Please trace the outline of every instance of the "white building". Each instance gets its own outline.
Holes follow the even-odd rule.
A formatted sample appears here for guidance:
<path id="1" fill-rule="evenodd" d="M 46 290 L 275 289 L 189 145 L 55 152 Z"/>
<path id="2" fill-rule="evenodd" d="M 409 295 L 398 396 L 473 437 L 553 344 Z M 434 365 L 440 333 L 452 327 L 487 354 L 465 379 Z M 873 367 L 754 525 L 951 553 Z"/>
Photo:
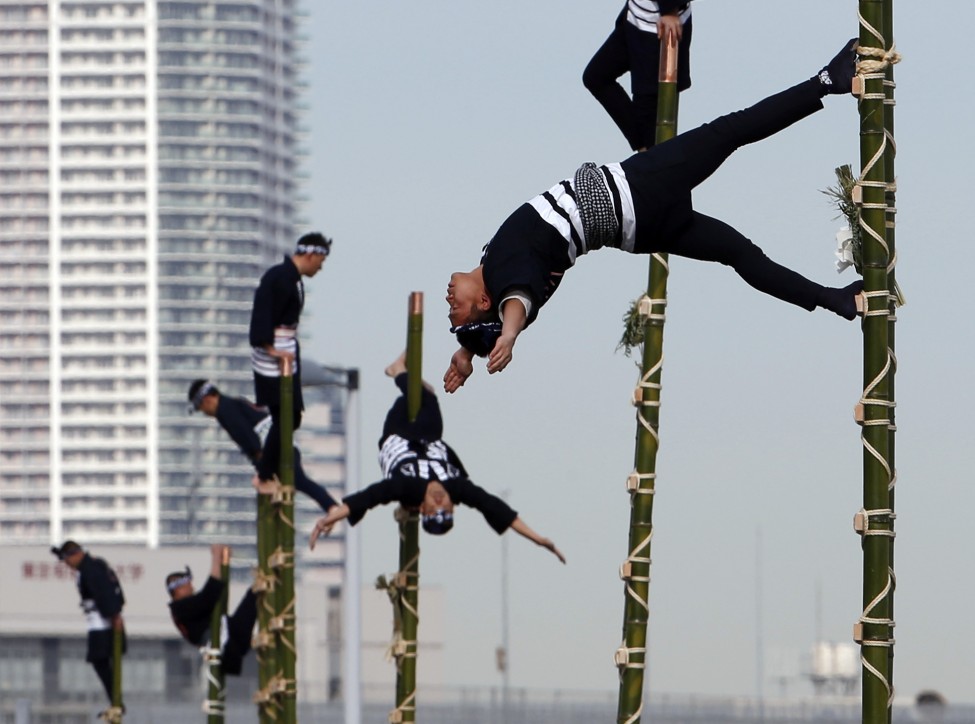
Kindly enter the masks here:
<path id="1" fill-rule="evenodd" d="M 247 334 L 252 294 L 261 272 L 294 244 L 296 236 L 298 44 L 296 0 L 173 1 L 151 0 L 0 0 L 0 544 L 44 544 L 73 538 L 88 544 L 158 545 L 218 541 L 240 544 L 253 537 L 253 493 L 248 484 L 249 466 L 213 421 L 187 416 L 186 391 L 193 378 L 209 377 L 228 393 L 252 395 Z"/>

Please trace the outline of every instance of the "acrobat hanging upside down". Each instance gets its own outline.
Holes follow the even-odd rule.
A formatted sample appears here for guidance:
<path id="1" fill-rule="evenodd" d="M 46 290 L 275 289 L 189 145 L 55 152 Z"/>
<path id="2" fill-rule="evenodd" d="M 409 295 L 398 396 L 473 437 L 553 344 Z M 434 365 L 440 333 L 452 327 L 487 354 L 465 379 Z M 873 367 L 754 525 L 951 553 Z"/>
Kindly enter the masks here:
<path id="1" fill-rule="evenodd" d="M 862 288 L 861 280 L 843 288 L 828 288 L 770 260 L 762 250 L 730 225 L 694 210 L 690 192 L 712 174 L 739 147 L 765 139 L 823 108 L 821 99 L 828 94 L 850 94 L 856 70 L 856 40 L 852 40 L 814 77 L 740 111 L 730 113 L 618 163 L 599 166 L 587 162 L 573 176 L 528 201 L 511 214 L 484 249 L 480 264 L 471 271 L 452 273 L 446 296 L 452 328 L 460 343 L 443 378 L 446 392 L 455 392 L 473 372 L 473 355 L 486 356 L 488 373 L 500 372 L 510 363 L 516 337 L 532 322 L 578 257 L 605 246 L 636 254 L 660 252 L 731 266 L 750 286 L 776 298 L 811 311 L 819 306 L 852 321 L 857 315 L 856 298 Z"/>
<path id="2" fill-rule="evenodd" d="M 329 533 L 337 522 L 347 518 L 351 526 L 357 524 L 372 507 L 397 501 L 406 508 L 419 508 L 423 529 L 434 535 L 446 534 L 453 527 L 455 504 L 461 503 L 479 510 L 492 529 L 501 535 L 509 528 L 552 553 L 564 564 L 566 559 L 553 542 L 533 531 L 505 501 L 475 485 L 455 452 L 442 440 L 443 422 L 437 398 L 428 386 L 423 387 L 420 409 L 414 422 L 408 419 L 406 395 L 407 372 L 404 354 L 386 368 L 386 374 L 393 378 L 401 393 L 388 412 L 380 442 L 379 459 L 384 479 L 344 498 L 342 503 L 331 508 L 326 516 L 319 519 L 310 535 L 309 546 L 313 549 L 318 538 Z"/>

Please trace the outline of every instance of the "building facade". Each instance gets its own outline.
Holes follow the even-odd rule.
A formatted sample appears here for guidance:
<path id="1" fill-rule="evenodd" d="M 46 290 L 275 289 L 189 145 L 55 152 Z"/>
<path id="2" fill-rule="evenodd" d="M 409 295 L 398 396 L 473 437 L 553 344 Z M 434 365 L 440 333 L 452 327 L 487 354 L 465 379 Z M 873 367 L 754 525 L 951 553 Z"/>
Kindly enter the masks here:
<path id="1" fill-rule="evenodd" d="M 218 541 L 240 543 L 253 538 L 253 499 L 248 466 L 212 420 L 187 416 L 186 391 L 193 378 L 211 378 L 230 394 L 252 395 L 247 334 L 252 294 L 261 273 L 293 245 L 297 232 L 299 54 L 296 0 L 175 1 L 149 0 L 0 0 L 0 544 L 32 544 L 74 538 L 89 543 L 160 545 Z"/>

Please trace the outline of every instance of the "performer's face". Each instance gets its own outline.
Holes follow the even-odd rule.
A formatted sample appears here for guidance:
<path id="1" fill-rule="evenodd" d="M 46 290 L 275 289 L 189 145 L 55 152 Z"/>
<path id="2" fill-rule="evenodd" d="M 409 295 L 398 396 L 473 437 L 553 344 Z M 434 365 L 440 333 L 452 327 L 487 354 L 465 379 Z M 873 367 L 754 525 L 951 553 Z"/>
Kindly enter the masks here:
<path id="1" fill-rule="evenodd" d="M 312 277 L 316 275 L 323 265 L 326 258 L 324 254 L 311 253 L 305 255 L 305 263 L 301 273 L 308 277 Z"/>
<path id="2" fill-rule="evenodd" d="M 464 272 L 456 272 L 451 275 L 447 288 L 446 300 L 449 306 L 448 316 L 452 326 L 462 325 L 477 320 L 479 307 L 484 304 L 490 305 L 486 298 L 482 284 L 470 273 Z"/>
<path id="3" fill-rule="evenodd" d="M 438 509 L 448 513 L 452 513 L 454 508 L 454 504 L 446 490 L 441 483 L 434 481 L 430 481 L 427 486 L 424 498 L 420 506 L 420 513 L 423 515 L 434 515 Z"/>
<path id="4" fill-rule="evenodd" d="M 173 590 L 171 593 L 172 600 L 180 600 L 193 595 L 194 589 L 191 582 L 187 582 Z"/>

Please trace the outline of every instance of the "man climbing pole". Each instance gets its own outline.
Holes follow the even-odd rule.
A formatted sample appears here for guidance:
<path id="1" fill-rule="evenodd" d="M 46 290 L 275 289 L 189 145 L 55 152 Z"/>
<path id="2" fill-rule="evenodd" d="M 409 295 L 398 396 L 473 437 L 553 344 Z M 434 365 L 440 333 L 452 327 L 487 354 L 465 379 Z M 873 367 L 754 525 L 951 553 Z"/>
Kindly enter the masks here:
<path id="1" fill-rule="evenodd" d="M 266 438 L 273 424 L 270 411 L 266 408 L 255 405 L 243 397 L 230 397 L 222 394 L 212 381 L 199 379 L 190 384 L 188 395 L 192 409 L 214 418 L 235 442 L 241 451 L 258 468 Z M 302 466 L 300 450 L 295 446 L 294 459 L 295 489 L 314 499 L 325 513 L 336 502 L 323 486 L 308 477 Z"/>
<path id="2" fill-rule="evenodd" d="M 371 507 L 396 501 L 405 507 L 419 508 L 423 529 L 434 535 L 446 534 L 454 525 L 454 504 L 461 503 L 479 510 L 492 529 L 501 535 L 509 528 L 552 553 L 565 564 L 565 558 L 553 542 L 533 531 L 507 503 L 471 482 L 462 463 L 454 451 L 442 440 L 443 422 L 436 395 L 424 384 L 420 410 L 415 420 L 410 423 L 407 412 L 407 369 L 405 353 L 386 368 L 386 374 L 393 378 L 401 393 L 388 412 L 379 444 L 379 459 L 384 479 L 348 496 L 317 522 L 310 536 L 311 549 L 321 535 L 327 535 L 337 522 L 347 518 L 351 526 L 357 524 Z"/>
<path id="3" fill-rule="evenodd" d="M 850 93 L 856 69 L 856 40 L 851 40 L 822 70 L 808 80 L 765 99 L 745 110 L 731 113 L 613 165 L 584 164 L 575 175 L 528 201 L 511 214 L 484 249 L 480 265 L 468 272 L 454 272 L 447 287 L 450 322 L 461 346 L 454 354 L 443 379 L 446 392 L 455 392 L 473 372 L 473 355 L 488 356 L 488 373 L 501 372 L 510 362 L 516 337 L 532 322 L 578 257 L 605 245 L 635 254 L 662 252 L 731 266 L 749 285 L 769 295 L 811 311 L 819 306 L 852 321 L 857 315 L 856 298 L 863 286 L 860 280 L 841 289 L 822 286 L 768 259 L 761 249 L 728 224 L 694 210 L 690 192 L 713 173 L 738 147 L 764 139 L 821 109 L 824 95 Z"/>

